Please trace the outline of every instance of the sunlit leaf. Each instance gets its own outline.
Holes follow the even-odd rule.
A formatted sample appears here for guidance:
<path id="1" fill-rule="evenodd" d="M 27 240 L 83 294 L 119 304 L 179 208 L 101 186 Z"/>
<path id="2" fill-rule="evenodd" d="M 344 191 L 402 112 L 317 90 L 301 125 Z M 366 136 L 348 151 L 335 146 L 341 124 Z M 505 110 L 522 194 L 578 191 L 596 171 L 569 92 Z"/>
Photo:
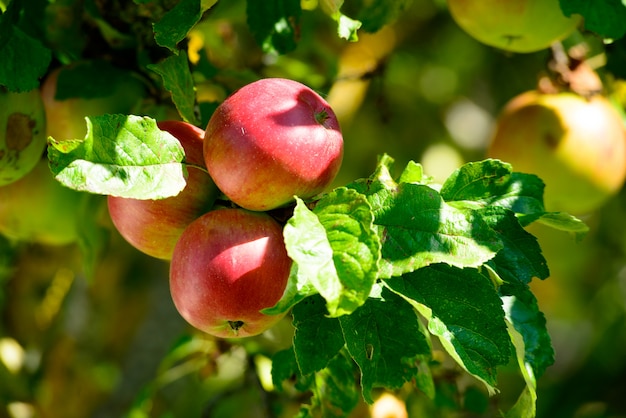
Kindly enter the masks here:
<path id="1" fill-rule="evenodd" d="M 373 217 L 369 205 L 363 196 L 352 190 L 340 188 L 323 197 L 312 211 L 298 198 L 293 217 L 287 223 L 284 229 L 285 242 L 289 255 L 295 262 L 284 296 L 274 309 L 265 312 L 273 312 L 284 310 L 308 296 L 318 293 L 322 295 L 326 301 L 329 315 L 336 316 L 352 312 L 365 301 L 377 276 L 378 261 L 380 256 L 380 244 L 375 231 L 372 226 Z"/>
<path id="2" fill-rule="evenodd" d="M 155 120 L 146 117 L 119 115 L 104 115 L 87 119 L 87 133 L 84 140 L 64 141 L 55 141 L 52 137 L 48 150 L 50 167 L 56 179 L 69 188 L 93 193 L 140 199 L 158 199 L 177 195 L 185 186 L 186 170 L 182 163 L 185 153 L 179 141 L 170 134 L 158 128 Z"/>

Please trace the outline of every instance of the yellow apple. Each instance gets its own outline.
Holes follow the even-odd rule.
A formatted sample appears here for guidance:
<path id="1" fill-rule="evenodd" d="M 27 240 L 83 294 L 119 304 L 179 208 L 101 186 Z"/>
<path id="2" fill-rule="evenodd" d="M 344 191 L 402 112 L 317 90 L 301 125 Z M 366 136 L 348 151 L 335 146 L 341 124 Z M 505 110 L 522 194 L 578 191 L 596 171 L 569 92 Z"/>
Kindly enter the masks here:
<path id="1" fill-rule="evenodd" d="M 563 39 L 572 33 L 581 21 L 581 17 L 577 15 L 570 17 L 564 16 L 560 7 L 559 0 L 448 0 L 447 4 L 453 20 L 468 34 L 483 43 L 507 51 L 522 53 L 535 52 L 549 47 L 552 43 Z"/>
<path id="2" fill-rule="evenodd" d="M 537 174 L 545 183 L 545 204 L 547 210 L 568 212 L 575 215 L 585 214 L 597 209 L 609 198 L 617 193 L 623 186 L 626 176 L 626 136 L 624 126 L 619 114 L 607 99 L 599 95 L 588 98 L 569 92 L 547 94 L 536 91 L 528 91 L 514 98 L 506 105 L 499 117 L 487 155 L 511 163 L 515 171 Z"/>

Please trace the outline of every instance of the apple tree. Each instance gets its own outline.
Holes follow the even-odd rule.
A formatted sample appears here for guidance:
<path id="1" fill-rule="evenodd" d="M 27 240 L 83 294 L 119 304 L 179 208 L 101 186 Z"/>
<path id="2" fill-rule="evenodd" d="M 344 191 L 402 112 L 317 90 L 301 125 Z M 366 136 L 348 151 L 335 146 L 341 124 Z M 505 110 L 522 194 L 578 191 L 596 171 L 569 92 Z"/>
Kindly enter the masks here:
<path id="1" fill-rule="evenodd" d="M 548 259 L 537 234 L 557 233 L 559 245 L 579 245 L 597 238 L 598 213 L 616 220 L 626 173 L 625 5 L 618 1 L 540 0 L 489 1 L 379 0 L 370 1 L 308 0 L 0 0 L 0 300 L 4 320 L 0 325 L 0 405 L 8 416 L 116 416 L 139 417 L 190 416 L 362 417 L 403 416 L 540 416 L 542 397 L 540 381 L 559 361 L 539 290 L 551 280 L 551 262 L 570 258 Z"/>

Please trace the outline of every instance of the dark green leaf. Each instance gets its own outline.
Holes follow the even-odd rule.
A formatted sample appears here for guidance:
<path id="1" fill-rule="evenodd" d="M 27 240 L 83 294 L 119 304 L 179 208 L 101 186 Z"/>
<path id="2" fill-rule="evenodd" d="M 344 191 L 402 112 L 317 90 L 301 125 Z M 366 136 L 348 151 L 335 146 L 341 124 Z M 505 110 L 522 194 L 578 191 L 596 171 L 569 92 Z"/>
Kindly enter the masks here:
<path id="1" fill-rule="evenodd" d="M 141 199 L 158 199 L 176 195 L 184 188 L 186 171 L 182 162 L 184 158 L 184 151 L 179 141 L 169 133 L 159 130 L 155 120 L 146 117 L 119 115 L 104 115 L 86 119 L 88 131 L 84 140 L 56 141 L 52 138 L 47 151 L 51 169 L 56 179 L 66 186 L 76 190 L 94 193 Z"/>
<path id="2" fill-rule="evenodd" d="M 621 0 L 596 0 L 592 2 L 585 0 L 560 0 L 560 4 L 563 12 L 567 17 L 573 14 L 581 14 L 584 18 L 584 25 L 586 30 L 592 31 L 605 38 L 614 39 L 618 39 L 622 37 L 626 34 L 626 4 Z"/>
<path id="3" fill-rule="evenodd" d="M 180 0 L 176 6 L 164 15 L 161 20 L 153 25 L 155 38 L 158 45 L 165 47 L 176 54 L 178 54 L 177 44 L 185 38 L 188 33 L 200 19 L 203 13 L 201 0 Z"/>
<path id="4" fill-rule="evenodd" d="M 195 110 L 195 93 L 194 84 L 186 53 L 183 51 L 177 55 L 172 55 L 161 62 L 157 64 L 151 64 L 147 67 L 162 77 L 165 89 L 171 93 L 172 99 L 182 118 L 187 122 L 196 125 L 198 121 L 198 117 Z"/>
<path id="5" fill-rule="evenodd" d="M 105 61 L 101 60 L 92 60 L 78 63 L 65 67 L 59 72 L 55 97 L 56 100 L 62 100 L 74 98 L 82 98 L 89 99 L 105 97 L 109 97 L 112 93 L 113 87 L 130 81 L 133 77 L 129 72 L 116 67 Z"/>
<path id="6" fill-rule="evenodd" d="M 428 321 L 428 328 L 431 333 L 439 338 L 445 349 L 464 369 L 486 384 L 491 392 L 496 384 L 496 367 L 507 363 L 511 353 L 511 342 L 507 330 L 502 303 L 491 281 L 475 269 L 468 268 L 463 269 L 441 264 L 420 269 L 399 278 L 390 279 L 385 282 L 392 290 L 410 301 L 413 305 Z"/>
<path id="7" fill-rule="evenodd" d="M 431 353 L 429 341 L 421 329 L 415 310 L 401 298 L 388 290 L 383 288 L 380 296 L 371 298 L 361 307 L 350 315 L 340 317 L 339 319 L 349 353 L 361 369 L 361 382 L 363 397 L 368 403 L 372 403 L 372 388 L 383 387 L 390 389 L 399 388 L 406 382 L 417 376 L 419 372 L 418 359 Z"/>
<path id="8" fill-rule="evenodd" d="M 40 79 L 46 72 L 51 61 L 52 56 L 51 51 L 38 40 L 27 35 L 18 28 L 14 26 L 8 29 L 7 39 L 0 39 L 0 79 L 0 85 L 6 87 L 9 91 L 16 92 L 25 92 L 39 87 Z M 7 33 L 3 30 L 3 35 Z"/>
<path id="9" fill-rule="evenodd" d="M 358 3 L 359 11 L 357 18 L 362 22 L 362 29 L 368 32 L 376 32 L 384 26 L 393 22 L 404 12 L 406 11 L 412 2 L 412 0 L 396 0 L 392 1 L 384 0 L 375 0 L 371 1 L 362 1 Z"/>
<path id="10" fill-rule="evenodd" d="M 502 295 L 503 304 L 506 316 L 517 332 L 523 337 L 524 345 L 524 363 L 525 367 L 532 367 L 534 378 L 539 378 L 549 366 L 554 363 L 554 351 L 551 343 L 551 339 L 546 327 L 546 321 L 544 315 L 540 310 L 535 297 L 527 285 L 517 283 L 515 284 L 506 284 L 501 287 L 500 291 Z"/>
<path id="11" fill-rule="evenodd" d="M 280 54 L 284 54 L 293 50 L 296 48 L 300 30 L 299 23 L 301 12 L 300 0 L 267 0 L 263 1 L 251 0 L 247 0 L 247 19 L 248 25 L 257 42 L 260 44 L 265 52 L 275 52 Z"/>
<path id="12" fill-rule="evenodd" d="M 492 206 L 500 206 L 511 210 L 516 213 L 525 214 L 544 213 L 543 203 L 544 183 L 535 175 L 513 172 L 510 164 L 492 159 L 479 162 L 473 162 L 465 164 L 448 177 L 443 185 L 440 192 L 444 200 L 448 202 L 465 202 L 470 206 L 473 202 L 477 207 Z"/>
<path id="13" fill-rule="evenodd" d="M 307 408 L 307 416 L 338 418 L 346 417 L 350 411 L 354 409 L 358 402 L 359 396 L 355 379 L 355 367 L 354 362 L 342 352 L 329 361 L 328 367 L 315 374 L 315 384 L 312 388 L 313 396 L 311 400 L 311 406 Z"/>
<path id="14" fill-rule="evenodd" d="M 324 300 L 318 295 L 314 295 L 297 304 L 293 309 L 293 321 L 295 332 L 293 345 L 297 361 L 301 374 L 308 374 L 319 371 L 326 367 L 331 359 L 336 356 L 339 351 L 344 345 L 344 340 L 338 318 L 329 318 Z"/>
<path id="15" fill-rule="evenodd" d="M 276 352 L 272 357 L 272 368 L 271 372 L 273 385 L 279 391 L 281 391 L 283 382 L 291 379 L 299 374 L 299 369 L 297 364 L 293 347 Z"/>
<path id="16" fill-rule="evenodd" d="M 490 263 L 495 266 L 495 270 L 502 279 L 508 282 L 518 282 L 529 283 L 533 278 L 546 279 L 550 273 L 545 259 L 536 238 L 524 229 L 513 212 L 502 207 L 492 206 L 479 211 L 482 217 L 494 231 L 498 233 L 504 246 Z"/>

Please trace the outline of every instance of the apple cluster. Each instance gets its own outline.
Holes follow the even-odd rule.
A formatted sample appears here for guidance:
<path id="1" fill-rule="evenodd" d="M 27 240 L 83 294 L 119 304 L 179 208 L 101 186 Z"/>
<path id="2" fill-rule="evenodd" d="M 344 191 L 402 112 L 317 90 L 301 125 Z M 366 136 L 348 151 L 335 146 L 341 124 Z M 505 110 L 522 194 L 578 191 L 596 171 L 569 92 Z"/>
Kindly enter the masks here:
<path id="1" fill-rule="evenodd" d="M 209 334 L 225 338 L 257 335 L 277 323 L 284 315 L 265 315 L 260 310 L 273 306 L 283 295 L 289 276 L 292 262 L 287 253 L 282 234 L 283 225 L 271 214 L 274 209 L 289 208 L 296 198 L 313 199 L 329 187 L 340 169 L 343 155 L 343 138 L 336 116 L 326 101 L 310 88 L 296 81 L 278 78 L 265 78 L 244 86 L 223 101 L 214 112 L 205 130 L 181 121 L 161 121 L 158 126 L 179 140 L 185 152 L 189 176 L 185 188 L 176 196 L 158 200 L 140 200 L 108 196 L 108 208 L 113 223 L 122 236 L 137 249 L 151 256 L 170 261 L 170 287 L 172 299 L 181 316 L 194 327 Z"/>

